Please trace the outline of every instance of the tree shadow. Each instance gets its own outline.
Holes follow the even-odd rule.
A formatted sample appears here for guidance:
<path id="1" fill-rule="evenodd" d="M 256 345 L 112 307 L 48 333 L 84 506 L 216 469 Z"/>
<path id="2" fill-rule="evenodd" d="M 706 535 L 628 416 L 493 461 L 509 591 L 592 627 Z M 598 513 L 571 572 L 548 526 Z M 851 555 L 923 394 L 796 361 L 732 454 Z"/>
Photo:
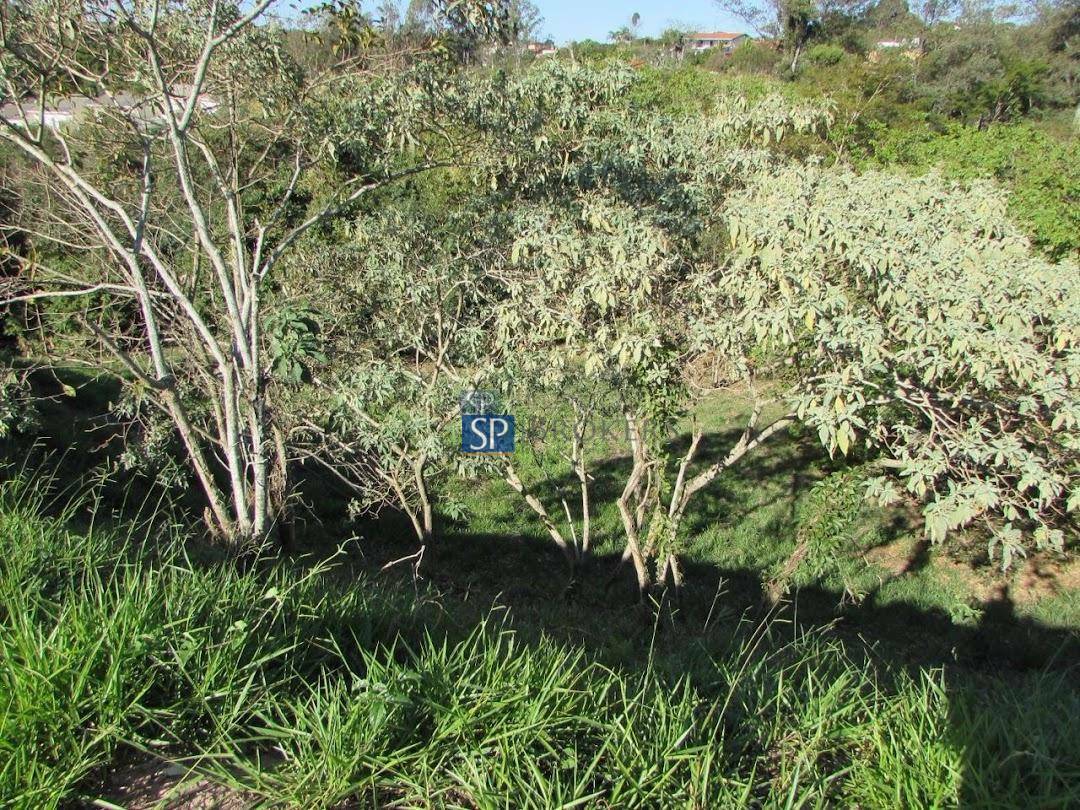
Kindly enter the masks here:
<path id="1" fill-rule="evenodd" d="M 886 681 L 899 672 L 917 674 L 944 669 L 948 683 L 966 687 L 994 678 L 994 689 L 1024 691 L 1034 677 L 1072 677 L 1080 663 L 1080 632 L 1075 628 L 1050 626 L 1020 614 L 1006 591 L 989 601 L 970 619 L 954 617 L 945 611 L 886 596 L 879 587 L 854 604 L 841 591 L 818 585 L 799 588 L 776 607 L 762 600 L 768 583 L 760 569 L 687 559 L 686 584 L 677 603 L 663 592 L 655 594 L 661 605 L 641 604 L 631 571 L 618 571 L 619 553 L 599 553 L 570 572 L 554 544 L 529 534 L 475 531 L 466 523 L 445 521 L 440 540 L 428 550 L 419 574 L 404 560 L 416 550 L 407 522 L 389 511 L 379 520 L 355 524 L 351 531 L 378 541 L 358 541 L 332 575 L 341 588 L 362 587 L 375 580 L 395 595 L 394 605 L 423 604 L 415 618 L 402 619 L 390 613 L 374 618 L 360 612 L 304 616 L 306 636 L 346 632 L 360 646 L 384 643 L 394 632 L 465 634 L 489 618 L 493 609 L 506 610 L 525 643 L 551 638 L 584 648 L 591 659 L 636 672 L 652 666 L 673 677 L 691 676 L 707 696 L 716 678 L 714 661 L 744 641 L 758 626 L 776 628 L 764 641 L 764 652 L 799 634 L 822 633 L 839 642 L 844 656 L 867 663 Z M 840 466 L 804 436 L 748 458 L 711 484 L 686 518 L 690 533 L 739 521 L 772 502 L 781 491 L 791 502 L 761 530 L 778 539 L 795 526 L 795 500 L 813 483 Z M 302 484 L 313 497 L 306 548 L 271 564 L 310 565 L 300 554 L 322 554 L 345 538 L 338 523 L 344 513 L 343 494 L 324 487 L 325 479 L 310 475 Z M 979 709 L 968 696 L 955 698 L 950 731 L 965 754 L 963 784 L 995 784 L 993 770 L 1000 765 L 990 754 L 1000 750 L 978 739 Z M 1053 724 L 1044 706 L 1032 704 L 1031 700 L 997 700 L 993 728 L 1030 728 L 1032 723 Z M 593 466 L 596 500 L 612 501 L 621 491 L 631 461 L 623 456 Z M 716 457 L 738 440 L 739 430 L 724 430 L 704 436 L 701 458 Z M 538 492 L 550 503 L 562 489 L 572 491 L 577 482 L 569 474 L 537 483 Z M 929 548 L 918 543 L 903 573 L 914 573 L 929 564 Z M 201 565 L 234 565 L 226 555 L 208 553 L 194 561 Z M 684 453 L 690 436 L 682 434 L 667 445 L 672 460 Z M 885 543 L 907 530 L 900 515 L 885 528 Z"/>
<path id="2" fill-rule="evenodd" d="M 1070 772 L 1060 764 L 1076 746 L 1069 736 L 1070 723 L 1055 715 L 1054 704 L 1065 696 L 1080 706 L 1075 674 L 1080 665 L 1080 629 L 1050 626 L 1018 613 L 1005 592 L 985 604 L 975 620 L 958 619 L 944 610 L 872 593 L 859 604 L 846 603 L 844 592 L 819 586 L 799 588 L 774 607 L 762 599 L 768 584 L 759 571 L 692 561 L 686 564 L 686 584 L 677 603 L 668 591 L 652 595 L 660 601 L 641 605 L 632 573 L 628 569 L 610 585 L 610 579 L 620 560 L 617 554 L 597 555 L 570 573 L 553 545 L 534 538 L 457 530 L 447 532 L 426 561 L 422 586 L 434 589 L 446 615 L 461 629 L 481 623 L 492 608 L 506 609 L 516 629 L 528 642 L 548 638 L 585 648 L 591 660 L 635 672 L 651 666 L 673 680 L 687 676 L 708 695 L 719 686 L 715 662 L 727 659 L 756 633 L 762 633 L 760 656 L 767 657 L 784 650 L 793 639 L 817 635 L 836 645 L 835 662 L 850 661 L 872 669 L 874 681 L 886 689 L 938 679 L 946 691 L 944 743 L 957 752 L 963 769 L 959 782 L 962 806 L 985 806 L 988 796 L 1063 795 Z M 404 584 L 408 573 L 383 574 Z M 375 568 L 380 561 L 372 556 L 365 563 Z"/>
<path id="3" fill-rule="evenodd" d="M 1018 614 L 1008 600 L 986 603 L 976 621 L 953 617 L 946 610 L 883 597 L 878 589 L 854 604 L 843 591 L 816 585 L 797 589 L 775 607 L 763 598 L 770 582 L 760 571 L 687 560 L 684 567 L 686 580 L 677 604 L 671 603 L 659 637 L 664 647 L 674 650 L 684 643 L 724 643 L 724 626 L 778 618 L 805 632 L 827 628 L 857 647 L 864 646 L 894 663 L 922 667 L 954 667 L 984 671 L 1066 668 L 1080 665 L 1080 630 L 1066 627 L 1052 627 Z M 423 584 L 456 602 L 469 603 L 478 611 L 476 618 L 493 604 L 506 605 L 545 632 L 591 647 L 596 638 L 634 639 L 654 634 L 657 614 L 649 605 L 641 606 L 632 570 L 619 568 L 620 554 L 597 554 L 571 570 L 554 545 L 539 538 L 451 529 L 427 552 L 420 576 Z M 362 567 L 373 574 L 414 547 L 408 543 L 379 542 L 365 556 Z M 412 581 L 411 568 L 383 573 L 398 582 Z"/>
<path id="4" fill-rule="evenodd" d="M 1076 629 L 1048 627 L 994 603 L 963 617 L 882 594 L 886 579 L 854 601 L 847 592 L 817 584 L 798 588 L 777 611 L 766 599 L 769 572 L 744 565 L 727 565 L 700 559 L 684 559 L 686 584 L 677 607 L 671 605 L 661 642 L 676 649 L 681 643 L 709 638 L 725 624 L 778 615 L 805 631 L 828 627 L 837 634 L 874 649 L 889 647 L 888 657 L 921 666 L 955 666 L 978 669 L 1001 667 L 1023 670 L 1048 666 L 1067 667 L 1080 663 Z M 620 569 L 621 536 L 603 537 L 603 520 L 596 519 L 597 551 L 571 570 L 554 544 L 536 532 L 475 531 L 467 521 L 443 520 L 440 540 L 425 552 L 420 578 L 440 593 L 483 611 L 498 603 L 533 617 L 546 630 L 579 628 L 565 639 L 588 645 L 597 634 L 595 617 L 603 617 L 603 636 L 630 640 L 655 631 L 656 611 L 640 608 L 637 586 L 629 566 Z M 797 431 L 760 452 L 749 455 L 702 490 L 685 517 L 684 526 L 691 537 L 716 526 L 734 526 L 777 500 L 778 494 L 790 501 L 755 530 L 763 537 L 783 537 L 795 532 L 797 500 L 816 482 L 847 465 L 844 459 L 830 459 L 815 439 Z M 416 547 L 406 520 L 388 511 L 381 519 L 363 524 L 358 533 L 378 540 L 364 544 L 364 566 L 370 573 L 399 560 L 409 560 Z M 622 491 L 632 460 L 618 455 L 591 466 L 593 503 L 611 505 Z M 703 435 L 692 474 L 708 465 L 707 459 L 722 457 L 741 435 L 741 429 L 727 429 Z M 548 506 L 577 491 L 578 481 L 569 470 L 532 483 L 532 488 Z M 904 512 L 888 513 L 869 549 L 891 543 L 911 532 L 911 516 Z M 930 545 L 917 539 L 894 578 L 914 574 L 930 564 Z M 672 437 L 665 447 L 671 464 L 676 466 L 692 439 L 687 432 Z M 412 582 L 417 576 L 409 564 L 397 564 L 383 574 Z"/>

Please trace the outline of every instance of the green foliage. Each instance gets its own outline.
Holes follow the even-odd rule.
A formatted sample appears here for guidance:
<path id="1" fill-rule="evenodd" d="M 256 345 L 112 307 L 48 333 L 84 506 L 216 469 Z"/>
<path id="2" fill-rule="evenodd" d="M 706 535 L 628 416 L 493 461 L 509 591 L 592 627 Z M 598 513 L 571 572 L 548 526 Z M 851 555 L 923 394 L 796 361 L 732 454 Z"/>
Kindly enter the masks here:
<path id="1" fill-rule="evenodd" d="M 898 166 L 918 172 L 936 168 L 948 177 L 960 179 L 993 178 L 1009 189 L 1009 211 L 1030 233 L 1034 242 L 1052 257 L 1059 258 L 1080 253 L 1080 139 L 1064 143 L 1027 124 L 996 125 L 982 130 L 954 123 L 941 131 L 923 127 L 881 130 L 866 148 L 865 162 L 882 166 Z"/>
<path id="2" fill-rule="evenodd" d="M 510 341 L 536 356 L 538 369 L 545 366 L 554 375 L 584 351 L 584 371 L 592 376 L 604 370 L 641 368 L 646 375 L 665 354 L 662 336 L 665 314 L 655 307 L 661 287 L 677 279 L 678 266 L 663 232 L 640 222 L 634 209 L 597 196 L 584 199 L 576 217 L 567 221 L 551 210 L 522 210 L 519 214 L 520 234 L 511 251 L 511 263 L 518 270 L 507 279 L 505 302 L 498 312 L 496 329 L 501 340 Z"/>
<path id="3" fill-rule="evenodd" d="M 360 3 L 353 0 L 326 0 L 306 10 L 305 13 L 315 18 L 322 18 L 324 31 L 314 34 L 313 39 L 331 39 L 330 48 L 337 57 L 343 60 L 354 56 L 378 42 L 378 33 L 371 18 L 361 10 Z"/>
<path id="4" fill-rule="evenodd" d="M 742 339 L 773 344 L 799 374 L 790 399 L 799 417 L 816 427 L 829 453 L 855 451 L 858 442 L 887 451 L 890 467 L 908 493 L 926 501 L 926 533 L 934 541 L 978 519 L 995 526 L 991 549 L 1003 545 L 1005 563 L 1022 550 L 1021 540 L 1060 548 L 1080 499 L 1075 461 L 1080 439 L 1078 340 L 1080 333 L 1080 274 L 1070 259 L 1055 265 L 1031 253 L 1027 241 L 1003 215 L 1004 201 L 989 185 L 949 188 L 933 177 L 913 179 L 870 173 L 862 175 L 802 167 L 755 179 L 752 188 L 727 200 L 731 254 L 724 266 L 697 286 L 717 291 L 704 298 L 697 329 L 705 345 L 729 350 Z M 897 494 L 889 479 L 881 478 L 874 492 L 886 502 Z"/>
<path id="5" fill-rule="evenodd" d="M 29 383 L 26 374 L 4 364 L 0 357 L 0 440 L 16 434 L 32 431 L 37 423 L 37 416 Z"/>
<path id="6" fill-rule="evenodd" d="M 641 68 L 629 96 L 630 103 L 638 107 L 655 110 L 661 114 L 680 115 L 711 112 L 716 108 L 724 85 L 722 78 L 716 73 L 691 66 L 681 66 L 673 69 L 646 67 Z"/>
<path id="7" fill-rule="evenodd" d="M 390 640 L 387 628 L 406 622 L 412 608 L 395 600 L 377 601 L 354 588 L 334 590 L 318 565 L 308 575 L 278 570 L 240 574 L 231 564 L 187 558 L 184 541 L 161 514 L 143 526 L 132 525 L 126 534 L 99 527 L 80 532 L 65 527 L 87 504 L 75 498 L 58 518 L 40 517 L 49 481 L 17 479 L 0 483 L 0 617 L 0 688 L 5 696 L 0 708 L 0 804 L 23 808 L 57 807 L 75 800 L 87 779 L 112 758 L 121 742 L 145 746 L 165 735 L 182 743 L 174 750 L 179 756 L 232 732 L 269 691 L 293 680 L 313 677 L 331 658 L 315 639 L 335 626 L 353 642 L 371 644 L 375 636 Z M 303 605 L 327 606 L 310 614 Z M 162 539 L 156 547 L 147 532 Z"/>
<path id="8" fill-rule="evenodd" d="M 374 514 L 389 502 L 404 510 L 423 508 L 424 501 L 437 500 L 447 476 L 468 465 L 456 451 L 458 400 L 463 387 L 485 387 L 491 374 L 484 331 L 484 301 L 489 291 L 482 281 L 489 241 L 498 224 L 493 218 L 470 207 L 446 210 L 439 219 L 424 210 L 399 209 L 359 218 L 350 229 L 350 238 L 331 250 L 315 249 L 320 267 L 316 283 L 332 324 L 326 336 L 331 347 L 325 391 L 319 401 L 306 406 L 310 417 L 333 432 L 340 447 L 350 447 L 355 460 L 362 457 L 366 472 L 353 482 L 355 493 L 350 509 L 355 514 Z M 460 378 L 470 373 L 474 379 L 470 384 Z M 310 256 L 304 270 L 310 273 Z"/>
<path id="9" fill-rule="evenodd" d="M 839 64 L 845 58 L 845 52 L 843 48 L 833 44 L 823 43 L 814 45 L 808 49 L 806 57 L 808 61 L 816 65 L 831 66 Z"/>
<path id="10" fill-rule="evenodd" d="M 1006 121 L 1026 115 L 1033 109 L 1049 106 L 1054 102 L 1068 104 L 1068 99 L 1055 99 L 1051 90 L 1050 66 L 1044 57 L 1049 56 L 1045 48 L 1036 48 L 1019 32 L 992 23 L 974 24 L 970 22 L 956 30 L 936 33 L 929 43 L 927 55 L 918 67 L 920 93 L 931 110 L 968 121 Z"/>
<path id="11" fill-rule="evenodd" d="M 319 314 L 309 307 L 286 307 L 275 312 L 267 319 L 266 328 L 268 351 L 272 373 L 281 381 L 296 385 L 308 379 L 313 363 L 325 364 L 328 360 L 322 349 L 322 341 L 320 335 Z"/>
<path id="12" fill-rule="evenodd" d="M 755 49 L 759 46 L 747 45 L 739 49 L 724 63 L 725 69 L 719 72 L 688 64 L 672 67 L 641 67 L 627 97 L 635 108 L 649 109 L 664 115 L 679 116 L 705 114 L 709 116 L 724 114 L 732 103 L 753 106 L 768 97 L 780 96 L 793 103 L 797 100 L 792 86 L 765 75 L 767 71 L 727 69 L 730 61 L 745 48 Z"/>
<path id="13" fill-rule="evenodd" d="M 800 579 L 819 579 L 836 568 L 842 567 L 858 545 L 858 535 L 865 525 L 864 471 L 857 468 L 833 473 L 814 485 L 800 505 L 796 534 L 796 548 L 806 548 L 806 564 L 801 566 Z"/>
<path id="14" fill-rule="evenodd" d="M 591 63 L 600 64 L 618 60 L 626 54 L 617 45 L 587 39 L 573 43 L 570 47 L 576 59 Z"/>
<path id="15" fill-rule="evenodd" d="M 181 552 L 184 542 L 164 531 L 151 543 L 142 529 L 75 531 L 38 513 L 42 489 L 8 481 L 0 490 L 0 683 L 0 802 L 18 809 L 88 804 L 101 797 L 98 776 L 130 761 L 132 744 L 265 804 L 331 808 L 343 802 L 499 806 L 511 795 L 528 808 L 600 803 L 623 807 L 772 806 L 790 799 L 870 807 L 1075 802 L 1080 754 L 1070 723 L 1080 700 L 1067 676 L 1019 675 L 966 684 L 940 671 L 879 671 L 850 657 L 837 639 L 766 626 L 740 633 L 709 656 L 665 661 L 665 654 L 643 641 L 646 663 L 640 670 L 603 666 L 591 653 L 494 622 L 451 634 L 420 621 L 440 615 L 453 603 L 431 610 L 385 583 L 335 575 L 325 564 L 293 569 L 270 565 L 243 573 L 230 561 Z"/>
<path id="16" fill-rule="evenodd" d="M 717 69 L 736 74 L 776 75 L 779 71 L 783 60 L 783 55 L 781 51 L 770 44 L 764 43 L 754 40 L 746 40 L 725 57 L 721 57 L 719 62 L 715 65 Z"/>
<path id="17" fill-rule="evenodd" d="M 116 467 L 126 472 L 133 472 L 152 479 L 166 488 L 184 489 L 188 482 L 188 471 L 183 463 L 183 455 L 172 424 L 167 417 L 155 408 L 144 386 L 136 385 L 122 390 L 116 402 L 110 403 L 111 419 L 117 424 L 123 435 L 123 448 L 115 460 Z M 190 398 L 197 402 L 199 398 L 195 395 Z"/>

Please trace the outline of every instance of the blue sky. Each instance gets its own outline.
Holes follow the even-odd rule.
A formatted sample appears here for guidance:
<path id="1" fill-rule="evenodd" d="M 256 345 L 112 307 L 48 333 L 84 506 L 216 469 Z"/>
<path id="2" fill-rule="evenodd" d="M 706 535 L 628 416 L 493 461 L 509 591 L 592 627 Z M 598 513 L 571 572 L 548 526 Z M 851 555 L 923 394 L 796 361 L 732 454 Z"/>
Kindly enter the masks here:
<path id="1" fill-rule="evenodd" d="M 701 30 L 745 31 L 746 25 L 724 12 L 711 0 L 685 0 L 681 2 L 666 2 L 662 0 L 534 0 L 546 20 L 541 31 L 552 36 L 558 44 L 573 39 L 590 38 L 605 42 L 608 32 L 628 23 L 630 17 L 636 10 L 641 16 L 641 34 L 654 35 L 673 24 L 685 25 Z"/>
<path id="2" fill-rule="evenodd" d="M 538 33 L 541 39 L 551 36 L 559 45 L 571 40 L 593 39 L 604 43 L 609 32 L 627 24 L 635 11 L 641 15 L 639 31 L 644 36 L 653 36 L 674 25 L 701 31 L 736 31 L 749 32 L 748 27 L 735 17 L 721 10 L 713 0 L 684 0 L 678 3 L 667 0 L 533 0 L 545 19 Z M 284 5 L 291 9 L 310 8 L 318 4 L 318 0 L 292 0 Z M 370 12 L 379 6 L 378 0 L 367 0 L 361 5 Z M 396 0 L 398 7 L 404 11 L 410 0 Z"/>

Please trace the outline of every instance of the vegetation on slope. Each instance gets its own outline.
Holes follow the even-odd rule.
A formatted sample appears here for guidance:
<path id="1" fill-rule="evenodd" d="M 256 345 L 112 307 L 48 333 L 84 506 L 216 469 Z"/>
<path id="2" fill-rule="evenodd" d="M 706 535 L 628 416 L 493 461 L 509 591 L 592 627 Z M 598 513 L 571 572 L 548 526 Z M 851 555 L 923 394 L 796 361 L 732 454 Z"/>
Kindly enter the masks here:
<path id="1" fill-rule="evenodd" d="M 1080 595 L 1076 580 L 1079 182 L 1075 131 L 1077 28 L 1066 4 L 1046 4 L 1020 26 L 965 11 L 958 26 L 916 18 L 903 3 L 881 2 L 840 15 L 805 2 L 779 47 L 757 42 L 729 55 L 685 56 L 678 31 L 652 44 L 619 30 L 620 45 L 575 47 L 530 68 L 524 42 L 539 24 L 529 3 L 443 0 L 377 21 L 349 1 L 318 7 L 314 34 L 251 22 L 272 4 L 170 7 L 150 21 L 121 5 L 65 2 L 5 5 L 0 64 L 3 102 L 114 90 L 69 127 L 5 126 L 0 157 L 0 454 L 33 468 L 43 443 L 62 453 L 54 481 L 15 475 L 0 482 L 0 807 L 145 806 L 167 791 L 269 806 L 931 806 L 1070 806 L 1080 803 L 1076 717 Z M 518 419 L 519 449 L 512 458 L 469 459 L 458 452 L 459 395 L 476 387 L 497 390 Z M 876 47 L 878 37 L 926 35 L 902 54 Z M 63 499 L 87 475 L 104 481 L 92 496 Z M 864 501 L 868 481 L 878 495 L 906 496 L 889 508 Z"/>
<path id="2" fill-rule="evenodd" d="M 878 807 L 971 804 L 1065 806 L 1080 799 L 1078 742 L 1069 725 L 1080 703 L 1066 673 L 984 675 L 889 667 L 827 631 L 801 632 L 767 614 L 717 636 L 705 628 L 683 627 L 679 653 L 656 639 L 674 630 L 654 623 L 633 657 L 617 665 L 600 664 L 597 651 L 553 639 L 520 613 L 493 614 L 476 624 L 456 621 L 456 600 L 343 574 L 343 558 L 302 565 L 258 564 L 249 569 L 193 544 L 155 514 L 125 533 L 106 527 L 90 501 L 74 499 L 58 517 L 42 517 L 41 487 L 16 477 L 0 487 L 0 678 L 5 699 L 0 708 L 0 804 L 33 809 L 116 797 L 116 782 L 148 756 L 172 760 L 189 779 L 223 785 L 246 800 L 301 807 L 331 807 L 349 798 L 371 805 L 499 807 L 508 795 L 535 808 L 581 803 L 621 806 L 775 806 L 824 800 Z"/>

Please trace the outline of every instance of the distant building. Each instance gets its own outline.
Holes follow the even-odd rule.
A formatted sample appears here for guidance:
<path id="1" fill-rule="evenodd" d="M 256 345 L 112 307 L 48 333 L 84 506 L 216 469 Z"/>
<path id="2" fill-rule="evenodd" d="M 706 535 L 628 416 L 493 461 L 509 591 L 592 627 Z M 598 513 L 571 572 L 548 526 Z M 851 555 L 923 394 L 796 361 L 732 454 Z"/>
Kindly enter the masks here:
<path id="1" fill-rule="evenodd" d="M 719 47 L 726 53 L 730 52 L 741 43 L 749 39 L 748 35 L 740 33 L 720 32 L 700 32 L 688 35 L 687 40 L 688 47 L 693 51 L 701 51 Z"/>
<path id="2" fill-rule="evenodd" d="M 921 55 L 922 40 L 918 37 L 910 38 L 881 40 L 876 42 L 874 48 L 868 55 L 869 62 L 877 62 L 880 58 L 882 53 L 888 51 L 900 51 L 904 57 L 917 61 Z"/>
<path id="3" fill-rule="evenodd" d="M 917 37 L 891 40 L 880 40 L 875 43 L 876 49 L 900 49 L 909 50 L 918 49 L 921 45 L 921 39 Z"/>
<path id="4" fill-rule="evenodd" d="M 547 56 L 554 55 L 558 49 L 551 40 L 544 42 L 530 42 L 527 46 L 527 51 L 537 56 Z"/>
<path id="5" fill-rule="evenodd" d="M 0 108 L 0 117 L 11 124 L 22 126 L 24 117 L 32 126 L 42 122 L 46 128 L 56 129 L 71 121 L 78 112 L 93 105 L 95 100 L 85 96 L 75 95 L 56 99 L 52 104 L 47 104 L 43 110 L 40 104 L 34 99 L 27 99 L 20 105 L 13 102 L 5 104 Z"/>

